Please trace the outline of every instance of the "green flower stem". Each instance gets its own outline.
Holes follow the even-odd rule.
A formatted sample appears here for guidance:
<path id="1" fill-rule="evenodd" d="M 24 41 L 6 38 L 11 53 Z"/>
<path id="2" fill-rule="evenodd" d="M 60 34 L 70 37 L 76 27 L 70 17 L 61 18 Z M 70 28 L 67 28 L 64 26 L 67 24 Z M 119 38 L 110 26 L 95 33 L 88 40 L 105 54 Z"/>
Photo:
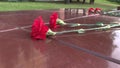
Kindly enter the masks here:
<path id="1" fill-rule="evenodd" d="M 111 28 L 110 25 L 107 25 L 107 26 L 96 28 L 84 29 L 71 30 L 66 31 L 56 32 L 56 34 L 61 34 L 74 32 L 83 33 L 85 33 L 85 31 L 98 30 L 107 29 Z"/>
<path id="2" fill-rule="evenodd" d="M 66 23 L 62 20 L 58 18 L 57 20 L 57 24 L 62 25 L 66 25 Z"/>
<path id="3" fill-rule="evenodd" d="M 66 23 L 62 20 L 61 19 L 57 19 L 57 24 L 58 24 L 62 26 L 66 25 L 71 27 L 84 26 L 104 26 L 109 24 L 103 24 L 102 22 L 98 22 L 94 24 L 85 24 L 73 23 Z"/>
<path id="4" fill-rule="evenodd" d="M 95 28 L 85 29 L 85 31 L 96 30 L 101 30 L 104 29 L 102 30 L 106 29 L 110 29 L 112 27 L 109 25 L 105 25 L 107 26 Z"/>
<path id="5" fill-rule="evenodd" d="M 115 13 L 120 12 L 120 10 L 115 10 L 113 11 L 109 11 L 105 13 Z"/>
<path id="6" fill-rule="evenodd" d="M 56 35 L 56 32 L 54 32 L 50 29 L 49 29 L 46 34 L 47 35 Z"/>
<path id="7" fill-rule="evenodd" d="M 117 27 L 120 26 L 120 23 L 116 24 L 111 24 L 111 28 Z"/>
<path id="8" fill-rule="evenodd" d="M 79 30 L 70 30 L 66 31 L 56 32 L 57 35 L 66 33 L 77 32 Z"/>
<path id="9" fill-rule="evenodd" d="M 66 23 L 62 20 L 61 19 L 57 19 L 57 24 L 62 25 L 60 26 L 67 25 L 71 27 L 84 26 L 104 26 L 104 24 L 102 23 L 90 24 L 84 24 L 72 23 Z"/>
<path id="10" fill-rule="evenodd" d="M 98 23 L 94 24 L 70 24 L 70 27 L 74 27 L 81 26 L 102 26 L 107 25 L 102 23 L 100 24 L 96 24 Z M 69 24 L 69 23 L 68 22 L 68 24 Z"/>
<path id="11" fill-rule="evenodd" d="M 120 17 L 120 10 L 115 10 L 113 11 L 103 12 L 104 15 L 107 15 Z"/>
<path id="12" fill-rule="evenodd" d="M 71 27 L 84 26 L 99 26 L 100 27 L 108 25 L 119 25 L 117 23 L 105 24 L 101 23 L 103 22 L 99 22 L 95 24 L 82 24 L 70 23 L 65 24 L 68 25 Z"/>
<path id="13" fill-rule="evenodd" d="M 66 33 L 76 32 L 81 33 L 85 33 L 85 31 L 98 30 L 103 30 L 110 29 L 111 28 L 120 26 L 120 22 L 119 24 L 111 24 L 104 26 L 96 28 L 85 29 L 81 29 L 71 30 L 58 32 L 54 32 L 49 29 L 47 33 L 47 35 L 58 35 Z"/>

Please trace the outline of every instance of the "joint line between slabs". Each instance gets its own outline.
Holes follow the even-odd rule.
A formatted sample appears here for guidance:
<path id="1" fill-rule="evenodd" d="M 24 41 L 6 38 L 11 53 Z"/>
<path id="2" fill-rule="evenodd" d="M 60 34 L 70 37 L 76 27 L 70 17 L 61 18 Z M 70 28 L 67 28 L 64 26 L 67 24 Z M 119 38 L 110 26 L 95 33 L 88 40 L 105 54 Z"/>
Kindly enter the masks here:
<path id="1" fill-rule="evenodd" d="M 73 48 L 77 50 L 82 51 L 95 56 L 105 60 L 113 62 L 117 64 L 120 64 L 120 60 L 113 58 L 112 58 L 108 56 L 106 56 L 102 54 L 89 50 L 81 47 L 79 47 L 76 45 L 72 44 L 68 42 L 66 42 L 60 39 L 52 38 L 50 39 L 52 39 L 59 42 L 60 43 L 66 46 Z"/>

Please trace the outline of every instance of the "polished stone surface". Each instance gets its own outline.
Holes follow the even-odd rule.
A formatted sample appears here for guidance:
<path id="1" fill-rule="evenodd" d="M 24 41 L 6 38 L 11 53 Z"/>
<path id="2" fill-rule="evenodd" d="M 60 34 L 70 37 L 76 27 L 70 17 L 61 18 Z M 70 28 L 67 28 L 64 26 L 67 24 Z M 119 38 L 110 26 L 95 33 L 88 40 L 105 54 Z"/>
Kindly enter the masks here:
<path id="1" fill-rule="evenodd" d="M 67 34 L 59 35 L 51 37 L 54 39 L 48 38 L 45 40 L 32 40 L 30 37 L 30 32 L 31 30 L 29 26 L 32 25 L 33 22 L 35 18 L 41 15 L 47 24 L 49 21 L 49 17 L 53 11 L 59 12 L 58 13 L 60 18 L 67 22 L 68 23 L 72 22 L 77 23 L 94 23 L 98 22 L 111 23 L 120 20 L 120 18 L 116 17 L 104 16 L 93 16 L 85 17 L 85 13 L 83 13 L 83 10 L 79 9 L 57 9 L 53 10 L 40 10 L 22 11 L 16 11 L 4 12 L 0 12 L 0 68 L 120 68 L 120 65 L 114 62 L 109 60 L 105 60 L 105 59 L 94 55 L 90 53 L 84 52 L 86 51 L 78 50 L 76 49 L 61 43 L 61 42 L 58 41 L 61 40 L 66 43 L 73 44 L 76 46 L 95 52 L 98 54 L 102 54 L 104 56 L 108 57 L 113 58 L 119 61 L 120 59 L 119 52 L 120 54 L 120 43 L 119 45 L 120 37 L 120 30 L 115 29 L 106 31 L 93 31 L 87 32 L 84 34 L 71 33 Z M 72 28 L 63 26 L 55 30 L 56 31 L 60 31 L 73 29 L 84 28 L 92 28 L 90 27 L 80 27 Z M 21 27 L 25 27 L 26 28 L 21 28 Z"/>

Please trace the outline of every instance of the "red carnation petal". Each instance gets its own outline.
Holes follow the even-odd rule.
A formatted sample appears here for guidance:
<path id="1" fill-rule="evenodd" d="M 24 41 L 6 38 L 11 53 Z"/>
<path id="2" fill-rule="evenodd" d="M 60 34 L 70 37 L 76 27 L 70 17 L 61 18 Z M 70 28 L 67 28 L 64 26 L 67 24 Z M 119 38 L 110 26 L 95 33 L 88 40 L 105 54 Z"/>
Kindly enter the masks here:
<path id="1" fill-rule="evenodd" d="M 98 11 L 102 11 L 101 8 L 96 8 L 95 11 L 95 13 L 100 12 Z"/>
<path id="2" fill-rule="evenodd" d="M 34 39 L 42 39 L 42 40 L 46 39 L 46 34 L 48 30 L 48 28 L 44 23 L 41 16 L 36 19 L 35 20 L 32 26 L 32 30 L 31 37 Z"/>
<path id="3" fill-rule="evenodd" d="M 101 8 L 97 8 L 94 10 L 101 10 Z"/>
<path id="4" fill-rule="evenodd" d="M 50 21 L 49 22 L 51 30 L 52 29 L 58 28 L 57 27 L 57 21 L 58 15 L 55 11 L 50 17 Z"/>
<path id="5" fill-rule="evenodd" d="M 58 14 L 55 12 L 51 15 L 54 16 L 55 20 L 56 19 L 58 18 Z"/>
<path id="6" fill-rule="evenodd" d="M 88 11 L 88 15 L 90 15 L 94 12 L 94 8 L 89 8 Z"/>

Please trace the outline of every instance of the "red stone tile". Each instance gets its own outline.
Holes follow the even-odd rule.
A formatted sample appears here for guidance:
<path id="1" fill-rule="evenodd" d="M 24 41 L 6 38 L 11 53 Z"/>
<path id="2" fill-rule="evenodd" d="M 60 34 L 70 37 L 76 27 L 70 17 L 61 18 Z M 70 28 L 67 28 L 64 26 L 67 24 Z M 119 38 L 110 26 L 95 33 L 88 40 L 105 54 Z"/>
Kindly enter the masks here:
<path id="1" fill-rule="evenodd" d="M 14 68 L 19 66 L 25 63 L 29 63 L 27 62 L 33 60 L 31 59 L 32 55 L 32 48 L 34 47 L 30 46 L 33 44 L 26 42 L 28 39 L 27 38 L 31 39 L 26 35 L 27 34 L 23 31 L 17 30 L 19 31 L 13 31 L 13 33 L 11 32 L 0 33 L 0 39 L 1 37 L 0 42 L 0 57 L 1 55 L 0 59 L 2 63 L 3 68 Z"/>
<path id="2" fill-rule="evenodd" d="M 34 19 L 38 17 L 38 16 L 42 16 L 43 18 L 44 20 L 45 18 L 45 22 L 48 22 L 49 18 L 49 16 L 51 13 L 52 12 L 47 12 L 47 15 L 46 12 L 42 11 L 32 11 L 34 12 L 22 11 L 21 12 L 17 11 L 19 12 L 9 13 L 6 15 L 0 15 L 0 20 L 5 23 L 16 26 L 22 26 L 31 25 L 33 23 Z M 46 19 L 47 17 L 47 21 Z"/>
<path id="3" fill-rule="evenodd" d="M 64 19 L 62 20 L 71 18 L 81 16 L 83 15 L 81 13 L 77 13 L 77 15 L 74 11 L 71 15 L 66 12 L 70 12 L 71 11 L 67 11 L 66 9 L 57 9 L 55 10 L 40 10 L 26 11 L 28 10 L 24 11 L 17 11 L 11 12 L 13 11 L 9 12 L 1 12 L 0 15 L 1 13 L 0 18 L 0 20 L 4 23 L 5 23 L 16 26 L 24 26 L 33 25 L 31 24 L 35 21 L 33 20 L 39 16 L 42 16 L 45 22 L 48 23 L 49 21 L 50 15 L 54 12 L 58 12 L 59 16 L 59 18 Z M 77 11 L 76 9 L 75 11 Z"/>
<path id="4" fill-rule="evenodd" d="M 119 38 L 116 37 L 119 37 L 119 32 L 120 34 L 119 30 L 116 30 L 112 31 L 114 30 L 110 30 L 108 31 L 94 31 L 88 32 L 84 34 L 79 34 L 73 33 L 65 34 L 57 36 L 54 37 L 60 38 L 65 41 L 78 45 L 78 46 L 86 48 L 93 51 L 97 52 L 101 54 L 103 54 L 107 56 L 109 56 L 116 59 L 120 59 L 118 56 L 116 56 L 119 52 L 119 42 L 118 44 Z M 99 22 L 110 23 L 118 20 L 119 19 L 115 17 L 101 16 L 95 16 L 97 17 L 93 17 L 83 18 L 81 20 L 81 18 L 69 20 L 68 22 L 72 22 L 85 23 L 95 23 L 99 21 Z M 68 30 L 73 29 L 77 29 L 82 27 L 74 28 L 62 27 L 56 30 L 57 31 Z M 27 29 L 30 30 L 32 29 Z M 84 28 L 86 28 L 85 26 Z"/>
<path id="5" fill-rule="evenodd" d="M 0 59 L 1 67 L 6 68 L 28 68 L 26 67 L 33 68 L 61 68 L 59 67 L 66 68 L 97 68 L 105 68 L 112 65 L 113 67 L 111 68 L 114 68 L 116 65 L 119 68 L 119 65 L 102 59 L 86 53 L 81 51 L 79 51 L 75 49 L 65 46 L 62 44 L 51 39 L 48 39 L 44 41 L 41 40 L 37 41 L 32 40 L 29 35 L 30 33 L 20 30 L 16 30 L 8 32 L 0 33 L 0 51 Z"/>
<path id="6" fill-rule="evenodd" d="M 50 43 L 47 43 L 49 48 L 53 49 L 52 46 L 54 46 L 56 45 L 57 49 L 54 49 L 53 51 L 49 50 L 51 51 L 48 50 L 50 49 L 46 50 L 47 55 L 43 56 L 45 57 L 41 59 L 41 57 L 40 57 L 35 60 L 34 59 L 35 64 L 35 68 L 38 68 L 44 65 L 45 65 L 45 68 L 97 68 L 95 67 L 100 68 L 105 68 L 110 67 L 114 68 L 115 65 L 117 67 L 118 65 L 118 68 L 120 67 L 120 65 L 110 62 L 94 56 L 86 53 L 84 52 L 79 51 L 75 49 L 71 48 L 67 46 L 65 46 L 61 44 L 60 43 L 53 40 L 53 41 L 50 42 Z M 51 45 L 51 46 L 49 46 L 51 42 L 53 43 L 53 42 L 55 43 Z M 39 65 L 43 63 L 46 63 L 42 65 Z M 113 67 L 111 66 L 113 63 Z M 44 52 L 43 54 L 45 54 Z"/>
<path id="7" fill-rule="evenodd" d="M 110 30 L 106 31 L 94 31 L 88 32 L 84 34 L 79 34 L 71 33 L 62 35 L 56 36 L 56 38 L 60 38 L 64 41 L 71 43 L 72 43 L 81 47 L 97 52 L 103 54 L 107 56 L 109 56 L 113 58 L 118 59 L 120 60 L 120 57 L 118 55 L 119 51 L 120 53 L 119 48 L 119 42 L 118 42 L 120 39 L 119 40 L 120 31 L 118 30 Z M 120 18 L 109 17 L 103 16 L 99 16 L 97 17 L 81 19 L 71 20 L 72 21 L 81 22 L 86 23 L 84 22 L 91 23 L 96 23 L 98 21 L 106 23 L 110 23 L 118 20 Z M 71 28 L 66 27 L 61 29 L 62 30 L 66 29 L 65 30 L 73 29 Z"/>
<path id="8" fill-rule="evenodd" d="M 52 39 L 48 38 L 45 40 L 32 40 L 30 37 L 30 33 L 31 29 L 29 28 L 25 29 L 20 29 L 3 32 L 0 33 L 0 68 L 120 68 L 120 65 L 104 59 L 85 52 L 72 48 Z M 84 18 L 68 19 L 70 18 L 82 16 L 81 13 L 77 13 L 75 12 L 79 10 L 71 9 L 62 9 L 58 10 L 37 10 L 29 11 L 5 12 L 1 12 L 0 15 L 0 30 L 5 29 L 9 29 L 15 27 L 27 26 L 32 24 L 33 23 L 33 19 L 40 15 L 42 15 L 45 21 L 48 22 L 50 14 L 54 11 L 58 12 L 61 18 L 62 19 L 67 21 L 65 22 L 84 23 L 95 23 L 99 21 L 100 22 L 109 23 L 118 19 L 119 18 L 114 17 L 104 16 L 99 16 Z M 120 59 L 119 56 L 119 38 L 120 32 L 116 30 L 114 31 L 93 31 L 85 33 L 80 35 L 76 33 L 72 33 L 60 35 L 58 36 L 54 36 L 54 38 L 64 40 L 62 41 L 67 42 L 71 44 L 76 44 L 74 45 L 93 51 L 98 53 L 96 54 L 102 54 L 105 56 L 109 56 L 116 59 Z M 62 27 L 60 28 L 55 31 L 60 31 L 65 30 L 82 28 L 80 27 L 74 28 Z"/>
<path id="9" fill-rule="evenodd" d="M 8 24 L 1 21 L 0 22 L 0 31 L 11 29 L 16 28 L 15 26 L 11 25 Z"/>

